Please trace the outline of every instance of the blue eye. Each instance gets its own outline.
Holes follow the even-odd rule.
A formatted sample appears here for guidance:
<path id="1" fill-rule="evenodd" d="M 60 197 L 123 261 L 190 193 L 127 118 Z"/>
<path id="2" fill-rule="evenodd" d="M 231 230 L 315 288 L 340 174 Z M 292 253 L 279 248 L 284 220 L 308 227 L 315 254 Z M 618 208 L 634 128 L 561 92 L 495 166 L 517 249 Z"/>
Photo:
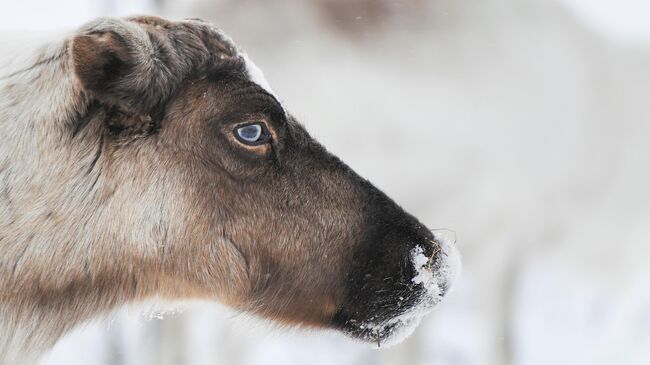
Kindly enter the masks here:
<path id="1" fill-rule="evenodd" d="M 267 141 L 269 136 L 267 131 L 265 127 L 260 123 L 255 123 L 237 127 L 235 130 L 236 137 L 243 143 L 249 145 L 257 145 L 263 143 Z"/>

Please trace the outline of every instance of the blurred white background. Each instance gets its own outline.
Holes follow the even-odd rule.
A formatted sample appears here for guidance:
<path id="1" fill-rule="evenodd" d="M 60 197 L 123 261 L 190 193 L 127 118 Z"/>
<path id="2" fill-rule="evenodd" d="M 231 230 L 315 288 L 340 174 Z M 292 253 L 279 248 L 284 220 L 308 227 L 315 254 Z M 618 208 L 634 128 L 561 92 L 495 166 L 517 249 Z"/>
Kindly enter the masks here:
<path id="1" fill-rule="evenodd" d="M 213 21 L 236 40 L 258 64 L 286 105 L 323 144 L 431 227 L 454 228 L 466 268 L 452 294 L 405 343 L 390 349 L 375 350 L 330 333 L 276 330 L 209 303 L 187 303 L 160 321 L 157 310 L 141 306 L 121 310 L 108 319 L 89 324 L 66 337 L 43 361 L 43 365 L 66 364 L 338 364 L 649 364 L 650 360 L 650 82 L 650 3 L 646 0 L 313 0 L 211 0 L 90 1 L 4 0 L 0 6 L 0 29 L 7 40 L 17 33 L 71 29 L 96 16 L 153 13 L 175 18 L 198 17 Z"/>

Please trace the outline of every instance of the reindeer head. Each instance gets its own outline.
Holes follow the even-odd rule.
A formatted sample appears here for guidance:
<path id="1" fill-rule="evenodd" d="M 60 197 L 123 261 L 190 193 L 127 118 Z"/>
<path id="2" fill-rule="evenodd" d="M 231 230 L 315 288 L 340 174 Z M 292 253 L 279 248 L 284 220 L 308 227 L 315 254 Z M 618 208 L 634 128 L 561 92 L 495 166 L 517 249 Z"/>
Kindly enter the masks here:
<path id="1" fill-rule="evenodd" d="M 210 298 L 284 324 L 336 329 L 361 340 L 384 343 L 413 328 L 424 313 L 438 303 L 452 283 L 458 258 L 455 248 L 440 238 L 315 141 L 275 97 L 257 69 L 224 34 L 201 20 L 174 22 L 152 17 L 124 19 L 100 19 L 85 26 L 68 42 L 68 62 L 81 102 L 69 126 L 69 139 L 63 144 L 68 160 L 56 162 L 81 168 L 67 168 L 68 194 L 85 194 L 74 209 L 76 222 L 59 211 L 61 219 L 78 226 L 76 242 L 87 243 L 73 252 L 82 255 L 86 265 L 76 273 L 60 275 L 58 292 L 82 296 L 90 290 L 97 298 L 115 291 L 126 301 L 157 295 L 172 298 Z"/>

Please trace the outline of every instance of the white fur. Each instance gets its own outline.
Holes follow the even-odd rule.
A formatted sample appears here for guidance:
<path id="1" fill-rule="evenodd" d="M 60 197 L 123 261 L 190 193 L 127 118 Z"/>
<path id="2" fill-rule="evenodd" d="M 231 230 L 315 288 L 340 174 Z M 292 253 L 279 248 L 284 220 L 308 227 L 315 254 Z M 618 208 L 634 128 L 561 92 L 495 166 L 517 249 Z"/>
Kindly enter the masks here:
<path id="1" fill-rule="evenodd" d="M 263 73 L 257 66 L 248 56 L 245 52 L 241 52 L 240 55 L 244 60 L 246 65 L 248 75 L 250 80 L 260 86 L 277 99 L 276 95 L 270 86 Z"/>
<path id="2" fill-rule="evenodd" d="M 238 56 L 242 58 L 245 63 L 248 77 L 250 81 L 255 83 L 261 87 L 270 94 L 272 95 L 279 101 L 277 96 L 271 87 L 269 83 L 265 77 L 263 72 L 250 58 L 246 52 L 236 46 L 236 44 L 231 37 L 226 34 L 219 29 L 215 27 L 211 27 L 212 30 L 218 33 L 221 37 L 223 39 L 235 48 Z"/>

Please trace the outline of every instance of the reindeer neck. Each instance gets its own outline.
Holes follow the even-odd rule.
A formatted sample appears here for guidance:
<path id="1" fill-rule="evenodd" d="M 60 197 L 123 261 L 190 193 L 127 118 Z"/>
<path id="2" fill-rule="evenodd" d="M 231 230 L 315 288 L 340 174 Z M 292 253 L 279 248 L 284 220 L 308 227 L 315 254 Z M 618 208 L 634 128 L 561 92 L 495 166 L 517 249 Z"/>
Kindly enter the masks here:
<path id="1" fill-rule="evenodd" d="M 85 105 L 69 69 L 66 43 L 59 41 L 38 47 L 30 52 L 21 47 L 17 57 L 7 57 L 12 53 L 4 52 L 0 65 L 0 364 L 28 364 L 37 361 L 39 355 L 74 325 L 96 313 L 109 307 L 111 303 L 93 303 L 88 297 L 87 304 L 79 307 L 67 302 L 65 296 L 82 289 L 90 269 L 84 266 L 89 262 L 81 260 L 81 244 L 85 243 L 79 230 L 70 225 L 71 221 L 81 219 L 80 214 L 73 214 L 68 218 L 64 217 L 66 210 L 74 208 L 64 205 L 57 188 L 72 189 L 72 183 L 61 184 L 71 167 L 59 164 L 69 157 L 60 146 L 71 121 Z"/>

